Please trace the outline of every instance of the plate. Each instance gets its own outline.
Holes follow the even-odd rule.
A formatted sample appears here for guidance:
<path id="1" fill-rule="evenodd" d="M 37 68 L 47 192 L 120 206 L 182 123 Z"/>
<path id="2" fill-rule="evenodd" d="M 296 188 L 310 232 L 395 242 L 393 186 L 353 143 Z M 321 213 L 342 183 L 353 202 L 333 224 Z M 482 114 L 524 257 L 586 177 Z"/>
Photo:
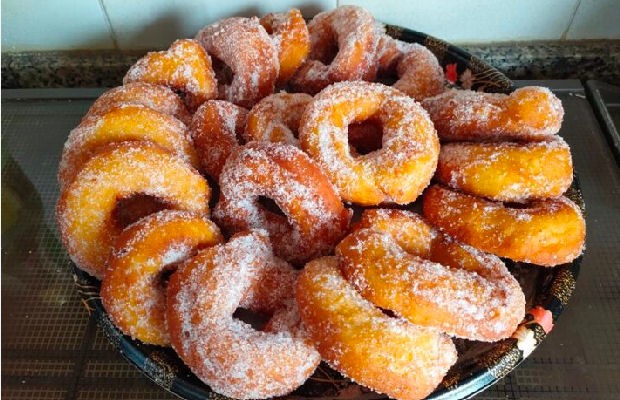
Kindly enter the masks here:
<path id="1" fill-rule="evenodd" d="M 581 261 L 580 257 L 570 263 L 551 268 L 546 268 L 504 260 L 511 271 L 521 285 L 526 297 L 526 317 L 512 337 L 495 343 L 488 343 L 455 339 L 459 355 L 458 360 L 435 391 L 427 399 L 461 399 L 468 398 L 485 389 L 507 374 L 518 365 L 542 342 L 565 307 L 574 289 Z M 100 281 L 74 266 L 73 271 L 76 286 L 88 311 L 96 316 L 101 328 L 118 351 L 148 377 L 163 388 L 185 399 L 227 399 L 211 391 L 209 387 L 194 376 L 172 349 L 144 344 L 124 335 L 114 326 L 102 305 L 99 295 Z M 490 92 L 510 93 L 514 88 L 512 82 L 500 72 L 469 53 L 444 41 L 425 34 L 400 27 L 387 25 L 387 33 L 400 40 L 421 43 L 430 49 L 438 58 L 446 74 L 447 79 L 455 86 Z M 356 384 L 340 375 L 322 362 L 314 374 L 304 385 L 285 398 L 290 399 L 349 398 L 364 399 L 382 399 L 386 397 Z M 566 195 L 584 211 L 584 204 L 576 175 L 573 183 Z"/>

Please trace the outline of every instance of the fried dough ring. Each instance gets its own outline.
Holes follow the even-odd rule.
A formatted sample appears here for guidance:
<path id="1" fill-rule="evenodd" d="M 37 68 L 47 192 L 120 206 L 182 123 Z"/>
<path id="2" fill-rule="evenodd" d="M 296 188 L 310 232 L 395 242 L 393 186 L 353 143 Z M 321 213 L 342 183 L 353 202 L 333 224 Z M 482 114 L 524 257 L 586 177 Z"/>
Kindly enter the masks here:
<path id="1" fill-rule="evenodd" d="M 281 86 L 287 83 L 288 81 L 307 58 L 309 54 L 311 45 L 309 32 L 304 18 L 300 10 L 294 8 L 285 13 L 271 13 L 266 15 L 260 19 L 260 23 L 271 36 L 276 45 L 278 51 L 279 67 L 279 73 L 276 85 Z"/>
<path id="2" fill-rule="evenodd" d="M 286 329 L 278 332 L 257 331 L 247 324 L 233 317 L 233 313 L 241 305 L 243 297 L 256 289 L 256 285 L 267 268 L 273 268 L 274 263 L 295 273 L 289 265 L 274 257 L 270 250 L 266 231 L 243 234 L 232 238 L 228 243 L 203 250 L 179 269 L 170 279 L 167 294 L 167 319 L 173 348 L 196 375 L 218 393 L 238 399 L 267 398 L 287 394 L 302 384 L 313 372 L 320 361 L 320 356 L 310 343 L 303 330 Z M 295 288 L 289 286 L 286 295 L 292 300 Z M 279 308 L 283 312 L 291 312 L 283 308 Z"/>
<path id="3" fill-rule="evenodd" d="M 363 298 L 341 274 L 336 257 L 323 257 L 309 262 L 301 273 L 297 283 L 296 297 L 302 320 L 323 359 L 335 369 L 355 381 L 376 391 L 397 399 L 421 399 L 431 393 L 441 381 L 451 365 L 455 363 L 457 358 L 456 349 L 450 338 L 434 329 L 414 325 L 402 319 L 388 317 L 379 309 Z"/>
<path id="4" fill-rule="evenodd" d="M 447 141 L 474 140 L 540 140 L 555 135 L 560 129 L 564 113 L 561 101 L 548 89 L 543 87 L 530 86 L 517 89 L 509 95 L 496 93 L 487 93 L 464 90 L 450 90 L 431 98 L 424 99 L 421 104 L 428 111 L 441 139 Z"/>
<path id="5" fill-rule="evenodd" d="M 399 79 L 394 83 L 393 87 L 404 92 L 411 97 L 419 101 L 440 94 L 445 90 L 444 85 L 444 76 L 443 71 L 436 57 L 429 49 L 422 45 L 418 44 L 412 44 L 407 48 L 407 52 L 399 59 L 397 66 L 397 75 Z"/>
<path id="6" fill-rule="evenodd" d="M 302 115 L 305 109 L 312 99 L 312 96 L 302 93 L 290 93 L 280 92 L 269 96 L 263 99 L 251 109 L 248 115 L 245 133 L 248 140 L 253 140 L 285 143 L 299 147 L 298 132 Z"/>
<path id="7" fill-rule="evenodd" d="M 104 115 L 92 115 L 86 118 L 75 128 L 71 132 L 64 146 L 58 173 L 58 179 L 61 189 L 72 182 L 84 164 L 100 147 L 112 143 L 126 141 L 148 141 L 159 145 L 171 151 L 181 158 L 195 166 L 199 166 L 190 136 L 186 127 L 182 122 L 171 116 L 142 105 L 124 105 L 110 108 Z"/>
<path id="8" fill-rule="evenodd" d="M 393 311 L 415 324 L 435 328 L 457 337 L 490 342 L 510 337 L 525 314 L 525 297 L 518 283 L 499 258 L 459 243 L 435 231 L 414 213 L 401 210 L 376 209 L 365 211 L 357 228 L 337 245 L 336 250 L 343 275 L 360 293 L 363 297 L 380 307 Z"/>
<path id="9" fill-rule="evenodd" d="M 367 11 L 357 6 L 341 6 L 333 10 L 320 13 L 313 18 L 308 25 L 312 47 L 308 62 L 298 70 L 291 82 L 295 88 L 310 94 L 315 94 L 331 83 L 352 80 L 375 80 L 377 69 L 375 55 L 377 36 L 374 17 Z"/>
<path id="10" fill-rule="evenodd" d="M 186 162 L 161 147 L 145 142 L 123 142 L 110 145 L 101 149 L 86 162 L 74 180 L 62 190 L 56 209 L 57 221 L 62 241 L 71 258 L 79 268 L 100 279 L 103 277 L 106 263 L 114 242 L 120 231 L 113 217 L 114 210 L 119 200 L 140 194 L 152 196 L 160 200 L 169 208 L 192 211 L 201 214 L 207 214 L 210 189 L 205 179 Z"/>
<path id="11" fill-rule="evenodd" d="M 245 142 L 244 132 L 248 111 L 244 108 L 223 100 L 208 100 L 195 113 L 190 126 L 190 130 L 202 168 L 213 178 L 217 180 L 228 157 L 235 149 Z"/>
<path id="12" fill-rule="evenodd" d="M 179 39 L 172 43 L 167 51 L 151 52 L 136 62 L 128 71 L 123 79 L 124 85 L 134 82 L 145 82 L 157 85 L 164 85 L 181 94 L 188 109 L 193 113 L 204 101 L 217 97 L 217 84 L 209 56 L 201 46 L 195 40 L 187 39 Z"/>
<path id="13" fill-rule="evenodd" d="M 145 343 L 167 346 L 170 342 L 165 316 L 166 302 L 164 288 L 161 281 L 161 275 L 173 265 L 188 258 L 199 249 L 223 242 L 223 238 L 217 226 L 205 216 L 185 211 L 163 210 L 157 213 L 152 214 L 127 227 L 118 237 L 113 248 L 102 283 L 100 292 L 103 305 L 114 324 L 126 334 Z"/>
<path id="14" fill-rule="evenodd" d="M 566 197 L 531 202 L 515 208 L 448 189 L 437 184 L 427 189 L 423 198 L 423 213 L 429 222 L 459 240 L 484 251 L 514 260 L 548 267 L 570 262 L 580 255 L 583 249 L 585 238 L 585 222 L 579 208 Z"/>
<path id="15" fill-rule="evenodd" d="M 250 109 L 255 103 L 273 92 L 279 69 L 278 52 L 266 31 L 260 24 L 257 17 L 247 18 L 234 17 L 225 19 L 205 27 L 196 35 L 196 39 L 208 53 L 229 67 L 233 74 L 231 83 L 220 82 L 219 89 L 219 98 Z"/>
<path id="16" fill-rule="evenodd" d="M 433 126 L 427 114 L 414 100 L 395 89 L 381 84 L 358 81 L 337 83 L 325 89 L 315 97 L 305 111 L 300 128 L 300 146 L 323 168 L 339 191 L 344 200 L 363 205 L 375 205 L 388 202 L 406 204 L 414 201 L 428 184 L 435 170 L 439 151 L 439 142 Z M 350 152 L 347 133 L 348 124 L 360 122 L 370 118 L 380 121 L 383 128 L 382 149 L 355 158 Z"/>
<path id="17" fill-rule="evenodd" d="M 191 116 L 181 98 L 169 88 L 165 86 L 152 84 L 144 82 L 134 82 L 128 84 L 110 89 L 101 95 L 91 106 L 83 119 L 87 118 L 94 115 L 102 115 L 119 106 L 126 105 L 142 105 L 159 112 L 173 116 L 188 126 L 191 120 Z"/>
<path id="18" fill-rule="evenodd" d="M 573 169 L 570 148 L 562 138 L 557 137 L 537 142 L 518 143 L 508 142 L 497 143 L 485 142 L 458 142 L 445 144 L 441 147 L 435 179 L 452 188 L 496 201 L 519 202 L 560 196 L 568 189 L 573 179 Z"/>
<path id="19" fill-rule="evenodd" d="M 250 142 L 245 147 L 233 152 L 227 161 L 220 177 L 221 198 L 213 213 L 214 220 L 228 232 L 237 232 L 252 229 L 266 229 L 270 234 L 276 255 L 290 262 L 299 263 L 320 255 L 327 254 L 344 235 L 349 225 L 351 212 L 345 208 L 330 182 L 320 169 L 305 153 L 293 146 L 263 142 Z M 264 196 L 274 201 L 285 215 L 280 215 L 260 205 L 258 196 Z"/>

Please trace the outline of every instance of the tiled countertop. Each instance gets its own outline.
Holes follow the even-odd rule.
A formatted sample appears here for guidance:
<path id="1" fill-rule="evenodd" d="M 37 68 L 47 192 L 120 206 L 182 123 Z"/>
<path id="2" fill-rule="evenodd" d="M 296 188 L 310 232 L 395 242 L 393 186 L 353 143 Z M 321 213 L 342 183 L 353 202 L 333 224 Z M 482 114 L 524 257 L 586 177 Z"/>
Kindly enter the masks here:
<path id="1" fill-rule="evenodd" d="M 596 79 L 616 84 L 620 83 L 620 40 L 521 42 L 478 45 L 466 45 L 460 46 L 503 72 L 512 79 Z M 111 87 L 120 85 L 123 75 L 130 66 L 147 51 L 134 51 L 128 52 L 103 50 L 96 51 L 2 53 L 2 88 L 73 87 Z"/>

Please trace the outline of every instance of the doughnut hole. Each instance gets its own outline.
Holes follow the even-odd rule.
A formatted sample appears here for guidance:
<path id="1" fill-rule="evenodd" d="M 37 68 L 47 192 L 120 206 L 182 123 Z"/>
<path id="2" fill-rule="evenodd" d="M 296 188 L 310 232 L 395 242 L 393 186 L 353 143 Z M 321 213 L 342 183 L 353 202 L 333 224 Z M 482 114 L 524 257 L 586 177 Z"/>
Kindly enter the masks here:
<path id="1" fill-rule="evenodd" d="M 248 308 L 238 307 L 233 314 L 233 318 L 237 319 L 248 324 L 252 326 L 252 328 L 259 331 L 263 330 L 273 315 L 267 313 L 259 312 L 247 309 Z"/>
<path id="2" fill-rule="evenodd" d="M 275 201 L 268 197 L 260 195 L 257 200 L 258 202 L 267 212 L 287 218 L 287 222 L 288 222 L 288 218 L 284 212 L 278 205 Z"/>
<path id="3" fill-rule="evenodd" d="M 154 196 L 143 194 L 137 194 L 129 197 L 118 199 L 114 211 L 113 209 L 112 217 L 115 224 L 120 230 L 146 216 L 171 207 L 169 204 Z"/>
<path id="4" fill-rule="evenodd" d="M 380 150 L 382 147 L 383 127 L 380 121 L 376 118 L 368 118 L 370 119 L 349 124 L 348 129 L 348 139 L 350 154 L 354 157 L 368 154 L 374 151 Z"/>
<path id="5" fill-rule="evenodd" d="M 212 63 L 216 78 L 219 86 L 226 86 L 231 85 L 233 80 L 234 74 L 231 68 L 223 61 L 219 59 L 214 56 L 211 56 L 212 60 Z"/>

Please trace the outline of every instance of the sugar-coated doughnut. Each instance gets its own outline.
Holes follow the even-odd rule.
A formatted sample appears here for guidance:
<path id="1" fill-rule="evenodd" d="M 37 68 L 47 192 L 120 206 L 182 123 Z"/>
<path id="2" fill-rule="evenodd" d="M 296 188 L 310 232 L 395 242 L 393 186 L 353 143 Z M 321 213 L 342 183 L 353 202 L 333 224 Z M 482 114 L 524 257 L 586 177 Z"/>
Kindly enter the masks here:
<path id="1" fill-rule="evenodd" d="M 344 200 L 362 205 L 373 205 L 389 202 L 403 204 L 413 202 L 428 184 L 435 170 L 439 151 L 439 142 L 434 127 L 426 112 L 411 98 L 396 89 L 377 83 L 358 81 L 337 83 L 325 89 L 314 98 L 304 113 L 300 127 L 300 145 L 323 169 L 330 177 Z M 379 121 L 383 129 L 382 148 L 365 155 L 357 156 L 352 155 L 348 144 L 347 127 L 351 124 L 364 121 L 370 119 Z"/>
<path id="2" fill-rule="evenodd" d="M 572 261 L 582 253 L 585 239 L 585 222 L 579 207 L 565 197 L 536 201 L 512 207 L 500 202 L 495 202 L 455 191 L 435 184 L 427 189 L 423 197 L 423 212 L 426 219 L 432 224 L 459 240 L 484 251 L 514 260 L 545 266 L 554 266 Z"/>
<path id="3" fill-rule="evenodd" d="M 560 137 L 556 137 L 536 142 L 517 143 L 513 142 L 456 142 L 444 144 L 441 148 L 435 178 L 440 182 L 452 188 L 497 201 L 518 202 L 560 196 L 568 189 L 573 179 L 572 160 L 568 144 Z"/>
<path id="4" fill-rule="evenodd" d="M 57 222 L 62 241 L 71 258 L 79 268 L 100 279 L 104 276 L 105 265 L 115 239 L 118 235 L 120 230 L 113 218 L 115 208 L 119 200 L 138 195 L 148 195 L 157 198 L 169 208 L 192 211 L 201 214 L 207 214 L 210 189 L 205 179 L 185 161 L 159 146 L 146 142 L 122 142 L 109 145 L 101 149 L 86 162 L 74 180 L 62 190 L 56 209 Z"/>
<path id="5" fill-rule="evenodd" d="M 299 147 L 298 132 L 302 115 L 306 107 L 312 99 L 310 95 L 303 93 L 290 93 L 280 92 L 269 96 L 263 99 L 251 109 L 248 115 L 245 131 L 248 140 L 252 140 L 278 142 L 289 144 Z"/>
<path id="6" fill-rule="evenodd" d="M 228 159 L 220 176 L 220 185 L 221 197 L 214 210 L 213 217 L 220 227 L 229 232 L 237 232 L 252 229 L 265 229 L 269 232 L 276 255 L 290 262 L 299 263 L 320 255 L 327 254 L 344 235 L 349 224 L 351 212 L 345 208 L 331 183 L 318 166 L 304 153 L 294 146 L 254 141 L 232 153 Z M 261 204 L 258 196 L 265 197 L 275 202 L 284 215 Z"/>
<path id="7" fill-rule="evenodd" d="M 182 96 L 187 107 L 193 112 L 205 101 L 217 97 L 217 83 L 209 55 L 205 51 L 195 40 L 187 39 L 180 39 L 173 42 L 168 51 L 151 52 L 136 62 L 128 71 L 123 79 L 123 84 L 127 85 L 132 82 L 144 82 L 167 86 Z"/>
<path id="8" fill-rule="evenodd" d="M 408 47 L 407 51 L 398 62 L 397 67 L 397 75 L 399 79 L 394 83 L 393 87 L 402 91 L 413 98 L 419 101 L 423 99 L 437 95 L 444 91 L 444 76 L 443 71 L 436 57 L 429 49 L 422 45 L 418 44 L 412 44 Z"/>
<path id="9" fill-rule="evenodd" d="M 152 84 L 144 82 L 135 82 L 110 89 L 101 95 L 90 107 L 84 118 L 95 115 L 102 115 L 114 108 L 121 105 L 143 105 L 161 113 L 168 114 L 176 118 L 188 126 L 191 120 L 191 116 L 181 98 L 169 88 L 165 86 Z"/>
<path id="10" fill-rule="evenodd" d="M 396 399 L 420 399 L 430 394 L 441 381 L 451 365 L 456 362 L 457 355 L 455 347 L 450 338 L 434 329 L 418 326 L 401 319 L 387 316 L 377 307 L 363 298 L 341 274 L 336 257 L 323 257 L 309 262 L 301 273 L 297 283 L 296 297 L 302 320 L 323 359 L 342 374 L 363 385 Z"/>
<path id="11" fill-rule="evenodd" d="M 360 293 L 363 297 L 382 308 L 390 310 L 416 324 L 436 328 L 452 336 L 483 341 L 496 341 L 511 336 L 525 315 L 525 298 L 519 284 L 499 258 L 459 243 L 435 231 L 417 215 L 409 211 L 389 209 L 374 209 L 365 211 L 356 229 L 338 244 L 336 251 L 343 275 Z"/>
<path id="12" fill-rule="evenodd" d="M 259 20 L 261 24 L 271 36 L 275 44 L 278 51 L 279 67 L 279 73 L 277 81 L 278 87 L 286 84 L 291 77 L 307 58 L 310 51 L 311 43 L 308 28 L 300 10 L 294 8 L 284 13 L 271 13 L 266 15 Z"/>
<path id="13" fill-rule="evenodd" d="M 308 25 L 312 47 L 309 57 L 309 61 L 297 71 L 291 82 L 295 89 L 312 94 L 316 93 L 331 83 L 350 80 L 374 80 L 377 70 L 375 59 L 377 36 L 374 17 L 366 10 L 357 6 L 341 6 L 333 10 L 320 13 L 313 18 Z"/>
<path id="14" fill-rule="evenodd" d="M 196 35 L 196 39 L 214 59 L 214 64 L 219 82 L 219 98 L 247 108 L 252 107 L 255 103 L 273 92 L 279 69 L 278 51 L 264 28 L 256 17 L 248 18 L 235 17 L 226 19 L 205 27 Z"/>
<path id="15" fill-rule="evenodd" d="M 221 243 L 223 238 L 217 226 L 204 215 L 175 210 L 163 210 L 148 216 L 129 226 L 121 232 L 116 240 L 108 262 L 100 292 L 103 305 L 114 324 L 126 334 L 145 343 L 167 346 L 170 342 L 165 315 L 166 305 L 162 274 L 172 267 L 193 255 L 199 249 Z"/>
<path id="16" fill-rule="evenodd" d="M 61 188 L 71 183 L 83 165 L 100 147 L 110 143 L 126 141 L 146 141 L 155 143 L 171 151 L 194 166 L 198 166 L 197 157 L 187 128 L 182 122 L 171 116 L 142 105 L 121 105 L 110 109 L 103 115 L 93 115 L 86 118 L 75 128 L 71 131 L 63 149 L 58 175 L 58 180 Z"/>
<path id="17" fill-rule="evenodd" d="M 245 142 L 244 132 L 248 111 L 244 108 L 223 100 L 211 100 L 204 103 L 195 113 L 190 126 L 190 130 L 202 168 L 212 177 L 217 180 L 230 153 Z"/>
<path id="18" fill-rule="evenodd" d="M 291 329 L 285 324 L 278 324 L 279 331 L 258 331 L 232 315 L 241 304 L 244 296 L 251 297 L 246 293 L 256 290 L 256 284 L 267 268 L 275 263 L 293 272 L 292 268 L 273 256 L 266 233 L 258 231 L 235 236 L 228 243 L 205 249 L 187 262 L 170 278 L 167 294 L 167 319 L 173 348 L 196 375 L 218 393 L 238 399 L 260 399 L 284 395 L 296 389 L 313 373 L 320 361 L 320 356 L 311 344 L 303 329 Z M 294 289 L 291 284 L 286 292 L 281 292 L 293 301 Z M 281 312 L 291 313 L 286 308 L 279 308 L 274 314 Z M 275 316 L 281 321 L 288 319 Z"/>
<path id="19" fill-rule="evenodd" d="M 433 97 L 425 99 L 420 103 L 428 111 L 441 139 L 448 141 L 471 140 L 540 140 L 556 134 L 560 128 L 564 113 L 561 101 L 547 88 L 531 86 L 519 88 L 509 95 L 497 93 L 486 93 L 467 90 L 461 90 L 453 89 Z"/>

